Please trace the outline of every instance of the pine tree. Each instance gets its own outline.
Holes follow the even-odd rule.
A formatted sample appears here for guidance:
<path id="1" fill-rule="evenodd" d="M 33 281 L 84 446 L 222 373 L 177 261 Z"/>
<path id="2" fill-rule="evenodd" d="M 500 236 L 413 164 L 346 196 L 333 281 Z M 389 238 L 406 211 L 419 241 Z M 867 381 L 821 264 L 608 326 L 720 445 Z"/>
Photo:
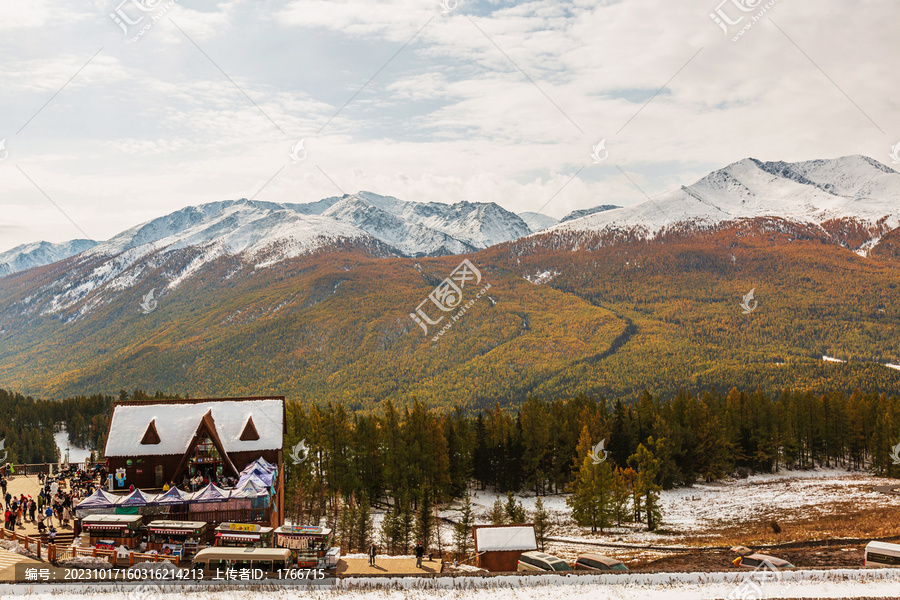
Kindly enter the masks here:
<path id="1" fill-rule="evenodd" d="M 460 518 L 454 527 L 454 540 L 455 548 L 458 560 L 463 559 L 467 556 L 472 542 L 472 527 L 474 523 L 470 494 L 466 492 L 460 511 Z"/>
<path id="2" fill-rule="evenodd" d="M 659 468 L 659 462 L 652 451 L 645 445 L 639 444 L 636 453 L 628 458 L 629 463 L 635 470 L 637 474 L 635 488 L 637 493 L 643 498 L 645 515 L 647 520 L 648 530 L 652 531 L 656 529 L 661 519 L 661 514 L 658 503 L 660 486 L 656 482 L 656 478 Z M 648 446 L 654 447 L 654 441 L 652 435 L 648 440 Z"/>
<path id="3" fill-rule="evenodd" d="M 356 510 L 355 539 L 357 549 L 362 552 L 367 551 L 372 540 L 373 520 L 371 512 L 371 507 L 367 496 L 364 492 L 361 497 Z"/>
<path id="4" fill-rule="evenodd" d="M 338 517 L 338 536 L 342 551 L 351 552 L 353 543 L 357 540 L 355 539 L 356 532 L 358 512 L 356 507 L 355 496 L 352 494 L 343 505 Z"/>
<path id="5" fill-rule="evenodd" d="M 532 519 L 534 526 L 535 534 L 538 545 L 541 551 L 544 551 L 546 539 L 550 531 L 550 514 L 546 509 L 541 498 L 539 496 L 536 500 Z"/>
<path id="6" fill-rule="evenodd" d="M 598 529 L 602 530 L 609 526 L 611 513 L 611 498 L 613 483 L 613 479 L 611 467 L 608 461 L 604 461 L 599 464 L 595 464 L 589 454 L 592 447 L 590 433 L 587 426 L 583 426 L 577 449 L 577 456 L 582 457 L 579 470 L 572 488 L 573 493 L 566 502 L 572 509 L 572 517 L 579 526 L 590 526 L 592 533 L 596 533 Z"/>
<path id="7" fill-rule="evenodd" d="M 398 522 L 399 512 L 396 503 L 390 510 L 386 510 L 382 522 L 380 532 L 380 541 L 382 546 L 388 554 L 393 555 L 397 554 L 398 530 Z"/>
<path id="8" fill-rule="evenodd" d="M 628 521 L 628 504 L 630 493 L 629 489 L 631 478 L 626 469 L 617 468 L 613 471 L 612 492 L 612 514 L 617 526 L 621 526 L 623 521 Z"/>
<path id="9" fill-rule="evenodd" d="M 609 526 L 612 513 L 612 499 L 613 477 L 611 467 L 607 461 L 595 465 L 591 457 L 585 456 L 580 470 L 573 487 L 573 492 L 567 502 L 572 509 L 572 515 L 576 523 L 581 526 L 590 526 L 592 533 L 603 530 Z"/>
<path id="10" fill-rule="evenodd" d="M 397 542 L 403 554 L 408 554 L 410 549 L 415 525 L 415 521 L 412 507 L 412 503 L 408 496 L 404 495 L 401 499 L 401 508 L 397 525 Z"/>
<path id="11" fill-rule="evenodd" d="M 427 549 L 431 540 L 434 527 L 433 512 L 433 502 L 430 489 L 426 486 L 422 491 L 422 496 L 419 504 L 415 526 L 415 533 L 416 541 L 420 543 Z"/>
<path id="12" fill-rule="evenodd" d="M 526 512 L 522 504 L 516 501 L 516 499 L 512 491 L 507 492 L 507 502 L 504 507 L 506 515 L 506 522 L 513 524 L 521 524 L 525 522 L 526 518 Z"/>
<path id="13" fill-rule="evenodd" d="M 492 525 L 503 525 L 507 523 L 507 515 L 505 507 L 501 499 L 498 497 L 495 501 L 489 514 L 490 521 Z"/>

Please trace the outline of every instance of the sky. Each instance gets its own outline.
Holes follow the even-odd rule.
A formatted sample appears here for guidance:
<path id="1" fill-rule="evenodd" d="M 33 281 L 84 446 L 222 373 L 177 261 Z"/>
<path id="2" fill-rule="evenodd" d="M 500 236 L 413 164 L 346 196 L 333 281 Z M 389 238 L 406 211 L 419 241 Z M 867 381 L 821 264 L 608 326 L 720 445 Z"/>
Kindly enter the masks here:
<path id="1" fill-rule="evenodd" d="M 900 84 L 896 74 L 900 5 L 894 0 L 752 0 L 398 1 L 360 0 L 0 0 L 0 251 L 37 240 L 107 239 L 127 228 L 190 205 L 235 198 L 299 203 L 364 190 L 408 200 L 451 203 L 493 201 L 513 212 L 538 211 L 559 218 L 573 210 L 604 204 L 631 205 L 699 179 L 709 172 L 746 157 L 789 162 L 862 153 L 891 166 L 891 148 L 900 141 Z"/>

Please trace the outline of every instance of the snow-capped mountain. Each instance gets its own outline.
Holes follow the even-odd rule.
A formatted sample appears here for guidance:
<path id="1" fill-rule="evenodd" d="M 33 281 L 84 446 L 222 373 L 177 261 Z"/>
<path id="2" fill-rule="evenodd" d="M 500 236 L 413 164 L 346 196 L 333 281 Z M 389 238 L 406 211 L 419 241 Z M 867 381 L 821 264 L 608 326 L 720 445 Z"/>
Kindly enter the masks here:
<path id="1" fill-rule="evenodd" d="M 629 231 L 649 238 L 668 228 L 682 227 L 705 229 L 725 222 L 765 217 L 818 225 L 834 220 L 852 219 L 871 226 L 878 225 L 878 231 L 896 228 L 900 223 L 900 173 L 868 157 L 856 155 L 832 159 L 793 163 L 760 161 L 752 158 L 744 159 L 712 173 L 692 185 L 666 193 L 636 205 L 600 212 L 560 224 L 543 233 Z"/>
<path id="2" fill-rule="evenodd" d="M 97 242 L 85 239 L 77 239 L 59 243 L 52 243 L 44 241 L 21 245 L 4 252 L 0 253 L 0 277 L 31 268 L 42 266 L 68 258 L 95 246 Z"/>
<path id="3" fill-rule="evenodd" d="M 452 204 L 411 202 L 363 191 L 355 194 L 329 198 L 309 204 L 289 204 L 284 206 L 308 214 L 317 214 L 356 226 L 408 256 L 437 256 L 470 252 L 527 235 L 533 231 L 519 216 L 504 209 L 494 203 L 477 203 L 463 202 Z"/>
<path id="4" fill-rule="evenodd" d="M 560 223 L 574 220 L 593 214 L 610 210 L 613 210 L 622 207 L 615 205 L 606 205 L 606 204 L 590 208 L 577 210 L 573 211 L 565 216 L 559 221 Z"/>
<path id="5" fill-rule="evenodd" d="M 532 232 L 538 232 L 553 226 L 560 222 L 556 218 L 535 212 L 523 212 L 517 214 L 526 224 L 530 228 Z"/>
<path id="6" fill-rule="evenodd" d="M 99 305 L 108 304 L 137 285 L 156 286 L 158 296 L 171 292 L 204 267 L 222 259 L 231 259 L 227 265 L 232 275 L 242 268 L 254 270 L 328 246 L 367 248 L 376 255 L 385 256 L 396 253 L 356 227 L 321 216 L 301 214 L 277 204 L 243 200 L 218 202 L 186 208 L 129 229 L 77 255 L 51 265 L 47 274 L 29 278 L 27 273 L 16 274 L 31 290 L 16 310 L 21 316 L 66 314 L 65 320 L 79 319 Z"/>
<path id="7" fill-rule="evenodd" d="M 259 269 L 322 249 L 361 248 L 376 256 L 434 256 L 470 252 L 532 233 L 522 219 L 492 203 L 469 203 L 447 204 L 406 202 L 390 197 L 363 192 L 304 204 L 285 204 L 245 200 L 221 201 L 183 209 L 135 226 L 74 256 L 68 255 L 48 276 L 48 280 L 25 299 L 24 312 L 42 314 L 77 313 L 66 318 L 77 318 L 99 304 L 106 304 L 126 290 L 152 280 L 159 294 L 169 293 L 212 263 L 224 263 L 233 274 L 242 269 Z"/>

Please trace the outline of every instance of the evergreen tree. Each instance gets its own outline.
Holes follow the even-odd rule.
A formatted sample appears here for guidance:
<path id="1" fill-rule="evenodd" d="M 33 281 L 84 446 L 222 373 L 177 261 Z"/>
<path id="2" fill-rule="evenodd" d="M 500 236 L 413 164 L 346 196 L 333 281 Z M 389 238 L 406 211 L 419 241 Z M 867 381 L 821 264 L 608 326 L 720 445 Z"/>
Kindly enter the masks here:
<path id="1" fill-rule="evenodd" d="M 498 497 L 492 506 L 489 516 L 490 521 L 492 525 L 503 525 L 507 523 L 507 514 L 505 506 L 500 498 Z"/>
<path id="2" fill-rule="evenodd" d="M 537 543 L 541 551 L 544 551 L 547 537 L 550 531 L 550 514 L 546 509 L 541 498 L 539 497 L 536 499 L 534 511 L 532 515 L 532 519 L 534 526 Z"/>
<path id="3" fill-rule="evenodd" d="M 629 457 L 629 463 L 634 469 L 637 474 L 635 482 L 636 495 L 642 497 L 644 505 L 644 512 L 649 531 L 655 530 L 661 521 L 661 514 L 658 501 L 660 486 L 655 482 L 659 471 L 659 462 L 652 451 L 645 445 L 639 444 L 636 453 Z M 652 448 L 655 444 L 652 435 L 648 440 L 648 445 Z"/>
<path id="4" fill-rule="evenodd" d="M 367 495 L 363 493 L 358 504 L 356 511 L 355 539 L 357 549 L 362 552 L 366 552 L 373 538 L 372 534 L 373 530 L 373 518 L 371 512 L 371 508 Z"/>
<path id="5" fill-rule="evenodd" d="M 397 542 L 403 554 L 408 554 L 411 547 L 415 524 L 414 514 L 412 508 L 412 503 L 408 496 L 404 495 L 401 499 L 401 508 L 397 525 Z"/>
<path id="6" fill-rule="evenodd" d="M 623 521 L 630 521 L 629 517 L 628 504 L 630 496 L 630 487 L 631 477 L 628 472 L 632 469 L 622 469 L 617 467 L 613 471 L 613 475 L 611 492 L 612 512 L 612 517 L 615 521 L 617 526 L 621 526 Z"/>
<path id="7" fill-rule="evenodd" d="M 389 555 L 397 555 L 399 533 L 398 530 L 399 510 L 396 504 L 390 510 L 386 510 L 382 522 L 380 532 L 380 542 L 382 546 Z"/>
<path id="8" fill-rule="evenodd" d="M 512 491 L 507 492 L 507 502 L 504 507 L 504 510 L 506 514 L 506 522 L 513 524 L 523 524 L 526 519 L 526 512 L 522 504 L 516 501 L 516 499 Z"/>
<path id="9" fill-rule="evenodd" d="M 358 513 L 354 494 L 352 494 L 343 505 L 338 517 L 338 529 L 337 531 L 342 552 L 350 552 L 356 539 L 356 530 L 358 523 Z"/>
<path id="10" fill-rule="evenodd" d="M 474 521 L 470 495 L 466 492 L 461 508 L 459 509 L 460 517 L 454 528 L 454 541 L 457 560 L 462 559 L 467 556 L 472 543 L 472 532 Z"/>
<path id="11" fill-rule="evenodd" d="M 415 533 L 416 541 L 420 543 L 427 549 L 432 538 L 434 526 L 433 506 L 433 500 L 431 490 L 426 486 L 422 491 L 421 499 L 418 508 L 415 526 Z"/>
<path id="12" fill-rule="evenodd" d="M 579 456 L 583 456 L 580 468 L 572 489 L 572 495 L 566 501 L 572 509 L 572 517 L 579 526 L 590 526 L 592 533 L 596 533 L 599 528 L 600 532 L 609 525 L 612 512 L 611 505 L 613 478 L 611 467 L 608 461 L 604 461 L 597 465 L 589 455 L 591 448 L 591 439 L 589 429 L 584 425 L 577 449 Z"/>

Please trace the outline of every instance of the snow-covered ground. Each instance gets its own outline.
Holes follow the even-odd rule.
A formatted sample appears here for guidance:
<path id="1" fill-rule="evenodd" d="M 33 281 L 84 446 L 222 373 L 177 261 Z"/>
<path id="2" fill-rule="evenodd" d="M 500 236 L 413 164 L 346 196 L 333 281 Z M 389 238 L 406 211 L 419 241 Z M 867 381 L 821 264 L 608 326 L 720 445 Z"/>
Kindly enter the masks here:
<path id="1" fill-rule="evenodd" d="M 826 511 L 833 503 L 849 501 L 860 507 L 890 505 L 900 507 L 900 497 L 878 493 L 873 487 L 881 485 L 900 485 L 900 480 L 874 477 L 868 474 L 850 473 L 842 469 L 819 469 L 805 471 L 782 471 L 777 474 L 754 475 L 744 479 L 733 479 L 708 484 L 700 482 L 692 487 L 661 491 L 660 498 L 663 522 L 659 532 L 647 532 L 645 526 L 631 525 L 592 535 L 588 529 L 575 526 L 570 519 L 571 512 L 566 503 L 567 495 L 541 496 L 545 507 L 551 513 L 554 524 L 551 537 L 574 541 L 598 541 L 629 545 L 681 545 L 686 536 L 709 535 L 723 525 L 738 525 L 744 522 L 758 522 L 768 515 L 780 517 L 786 513 L 793 519 L 813 517 Z M 489 512 L 497 497 L 506 502 L 506 495 L 489 491 L 473 491 L 472 504 L 478 524 L 489 523 Z M 534 510 L 535 496 L 517 498 L 529 512 Z M 459 513 L 453 510 L 445 510 L 441 514 L 456 521 Z M 445 536 L 447 543 L 451 540 L 448 526 Z"/>
<path id="2" fill-rule="evenodd" d="M 100 599 L 169 600 L 284 600 L 301 596 L 313 600 L 463 600 L 551 600 L 610 599 L 689 600 L 726 598 L 740 590 L 760 590 L 763 594 L 737 596 L 747 598 L 810 598 L 897 597 L 900 584 L 900 569 L 843 569 L 828 571 L 793 571 L 780 574 L 781 580 L 765 581 L 749 577 L 748 573 L 696 573 L 634 574 L 595 576 L 549 576 L 480 578 L 467 576 L 435 579 L 412 578 L 344 579 L 333 589 L 313 589 L 259 585 L 186 589 L 170 585 L 111 586 L 78 584 L 46 586 L 0 585 L 0 597 L 26 597 L 30 599 L 79 600 L 89 593 Z"/>

